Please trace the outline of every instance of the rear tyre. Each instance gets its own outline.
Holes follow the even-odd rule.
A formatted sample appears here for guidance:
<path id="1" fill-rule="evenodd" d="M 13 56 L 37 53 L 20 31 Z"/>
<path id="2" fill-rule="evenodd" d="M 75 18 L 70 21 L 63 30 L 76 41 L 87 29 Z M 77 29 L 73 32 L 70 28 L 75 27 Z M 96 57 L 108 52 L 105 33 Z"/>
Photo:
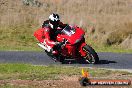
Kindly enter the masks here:
<path id="1" fill-rule="evenodd" d="M 86 61 L 87 62 L 91 64 L 97 64 L 99 62 L 99 58 L 97 54 L 93 48 L 88 45 L 85 45 L 83 48 L 83 50 L 87 53 L 85 57 L 84 57 Z"/>

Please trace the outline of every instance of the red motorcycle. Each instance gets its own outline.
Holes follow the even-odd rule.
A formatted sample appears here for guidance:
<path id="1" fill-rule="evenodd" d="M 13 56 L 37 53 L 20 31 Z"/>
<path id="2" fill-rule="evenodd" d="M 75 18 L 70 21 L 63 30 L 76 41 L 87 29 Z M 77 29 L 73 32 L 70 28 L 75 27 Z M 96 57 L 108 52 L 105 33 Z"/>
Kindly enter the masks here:
<path id="1" fill-rule="evenodd" d="M 85 43 L 85 39 L 84 36 L 85 32 L 80 28 L 76 26 L 67 25 L 64 29 L 58 32 L 57 33 L 57 41 L 61 43 L 59 44 L 58 48 L 59 56 L 61 56 L 60 60 L 61 59 L 63 59 L 62 61 L 65 61 L 63 60 L 69 58 L 71 58 L 77 60 L 78 58 L 81 59 L 85 60 L 88 63 L 93 64 L 97 64 L 99 62 L 99 58 L 97 54 L 93 48 Z M 38 45 L 47 51 L 45 52 L 49 55 L 50 54 L 46 48 L 47 47 L 39 43 L 38 44 Z M 44 37 L 40 35 L 38 38 L 38 36 L 35 36 L 40 42 L 39 37 L 42 37 L 40 38 Z M 43 31 L 38 31 L 41 32 Z"/>

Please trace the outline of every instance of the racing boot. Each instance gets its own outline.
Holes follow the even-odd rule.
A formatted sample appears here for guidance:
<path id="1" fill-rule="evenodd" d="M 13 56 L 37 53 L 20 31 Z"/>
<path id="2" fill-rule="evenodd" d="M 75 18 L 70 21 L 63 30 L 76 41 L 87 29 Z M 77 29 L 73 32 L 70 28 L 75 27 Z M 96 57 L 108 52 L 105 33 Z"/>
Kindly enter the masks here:
<path id="1" fill-rule="evenodd" d="M 52 60 L 53 58 L 56 63 L 58 61 L 62 63 L 64 62 L 64 57 L 60 55 L 59 55 L 58 51 L 52 51 L 52 56 L 53 54 Z"/>
<path id="2" fill-rule="evenodd" d="M 50 50 L 52 59 L 56 62 L 58 61 L 58 51 L 52 49 Z"/>

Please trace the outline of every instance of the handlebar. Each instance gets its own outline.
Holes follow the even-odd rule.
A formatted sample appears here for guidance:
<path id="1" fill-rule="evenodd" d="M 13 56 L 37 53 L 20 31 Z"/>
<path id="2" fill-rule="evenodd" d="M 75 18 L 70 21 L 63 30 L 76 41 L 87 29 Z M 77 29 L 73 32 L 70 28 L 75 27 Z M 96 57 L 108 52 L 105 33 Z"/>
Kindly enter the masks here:
<path id="1" fill-rule="evenodd" d="M 66 45 L 68 41 L 69 40 L 63 39 L 62 43 L 61 41 L 60 44 L 57 45 L 58 49 L 60 49 Z"/>

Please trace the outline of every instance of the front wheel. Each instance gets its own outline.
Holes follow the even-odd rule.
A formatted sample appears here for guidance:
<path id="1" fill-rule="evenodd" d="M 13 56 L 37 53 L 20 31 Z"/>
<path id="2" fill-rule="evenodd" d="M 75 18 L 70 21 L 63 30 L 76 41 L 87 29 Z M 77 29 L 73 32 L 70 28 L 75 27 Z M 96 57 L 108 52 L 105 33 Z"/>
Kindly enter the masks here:
<path id="1" fill-rule="evenodd" d="M 91 64 L 97 64 L 99 62 L 99 58 L 97 54 L 93 48 L 88 45 L 85 45 L 83 48 L 83 49 L 86 53 L 86 56 L 84 58 L 86 61 L 87 62 Z"/>

